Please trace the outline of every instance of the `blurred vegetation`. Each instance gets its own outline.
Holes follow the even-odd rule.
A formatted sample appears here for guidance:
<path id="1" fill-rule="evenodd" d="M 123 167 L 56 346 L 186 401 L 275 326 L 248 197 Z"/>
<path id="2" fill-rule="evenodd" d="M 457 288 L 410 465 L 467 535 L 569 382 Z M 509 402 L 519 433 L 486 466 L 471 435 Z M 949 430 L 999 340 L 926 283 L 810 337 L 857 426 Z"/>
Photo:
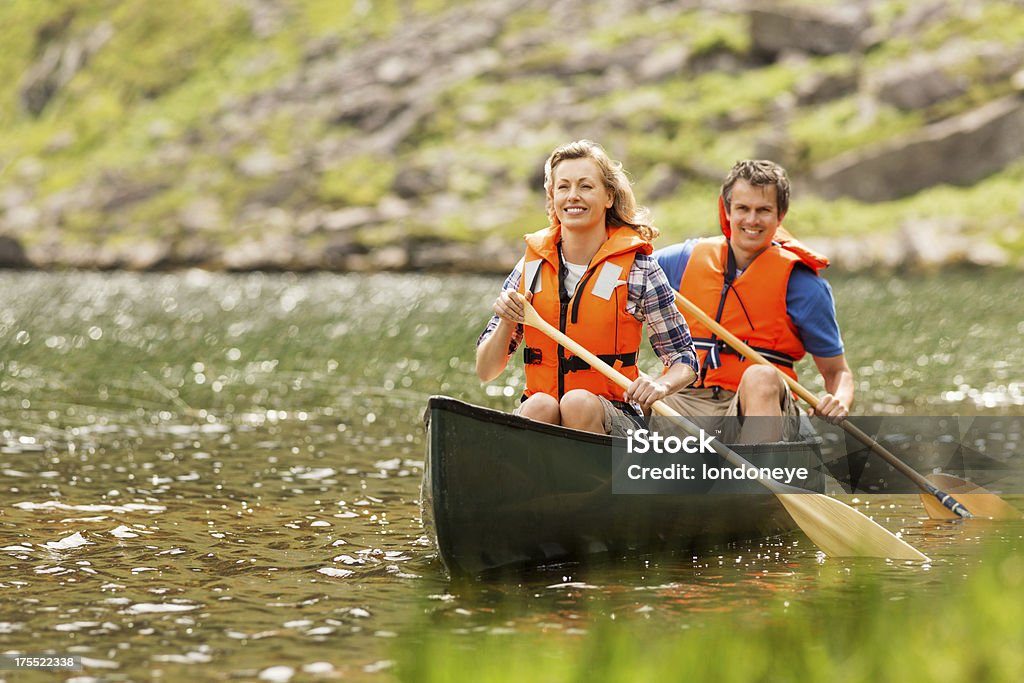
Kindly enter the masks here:
<path id="1" fill-rule="evenodd" d="M 460 634 L 433 629 L 401 638 L 395 650 L 398 680 L 436 683 L 472 680 L 487 683 L 522 681 L 570 682 L 677 681 L 825 681 L 842 682 L 965 681 L 1016 682 L 1024 665 L 1024 559 L 1004 545 L 988 551 L 966 571 L 966 580 L 952 586 L 907 594 L 898 586 L 883 584 L 879 574 L 860 579 L 856 572 L 821 586 L 808 597 L 791 602 L 792 595 L 760 602 L 747 614 L 689 614 L 674 630 L 640 613 L 609 614 L 596 605 L 591 616 L 579 621 L 583 636 L 554 630 L 544 634 L 477 631 Z"/>
<path id="2" fill-rule="evenodd" d="M 400 171 L 413 165 L 444 169 L 437 191 L 462 198 L 462 205 L 437 212 L 427 196 L 413 199 L 409 218 L 355 230 L 352 239 L 368 246 L 380 245 L 382 233 L 475 242 L 492 235 L 509 240 L 546 222 L 537 178 L 543 158 L 553 146 L 578 137 L 596 137 L 633 172 L 640 200 L 653 206 L 665 242 L 709 232 L 715 224 L 714 203 L 718 179 L 735 159 L 755 155 L 778 128 L 778 102 L 811 74 L 872 73 L 921 49 L 937 49 L 953 41 L 998 43 L 1015 49 L 1024 30 L 1024 14 L 1013 0 L 987 0 L 968 9 L 953 1 L 948 16 L 923 28 L 921 34 L 884 40 L 862 55 L 789 58 L 767 64 L 752 58 L 748 18 L 740 13 L 702 9 L 668 12 L 655 6 L 610 22 L 592 21 L 572 41 L 520 40 L 534 31 L 545 37 L 557 30 L 554 16 L 533 5 L 504 18 L 495 46 L 501 61 L 491 71 L 446 83 L 434 94 L 434 108 L 406 133 L 389 157 L 365 153 L 319 163 L 317 145 L 345 146 L 367 133 L 350 123 L 304 117 L 278 92 L 268 104 L 256 102 L 286 83 L 304 81 L 312 55 L 357 53 L 390 38 L 411 22 L 444 17 L 467 3 L 439 0 L 368 2 L 357 0 L 299 0 L 287 3 L 117 0 L 10 0 L 0 4 L 0 126 L 0 190 L 27 192 L 33 205 L 113 177 L 150 188 L 147 194 L 112 209 L 71 207 L 62 215 L 58 236 L 62 243 L 108 243 L 182 236 L 180 212 L 198 197 L 216 196 L 224 220 L 203 237 L 226 245 L 237 240 L 238 220 L 253 203 L 279 205 L 295 212 L 373 205 L 393 196 Z M 783 161 L 798 180 L 790 226 L 803 235 L 891 233 L 909 219 L 960 217 L 972 233 L 989 235 L 1013 255 L 1024 256 L 1020 190 L 1024 164 L 1019 163 L 970 187 L 938 187 L 901 200 L 870 205 L 852 200 L 826 201 L 809 196 L 798 181 L 820 162 L 969 109 L 1012 91 L 1008 80 L 985 83 L 978 63 L 962 66 L 973 85 L 962 95 L 924 110 L 905 112 L 881 103 L 866 117 L 859 93 L 804 107 L 785 126 Z M 658 52 L 681 46 L 694 58 L 723 59 L 733 67 L 681 73 L 613 90 L 601 85 L 593 73 L 560 73 L 557 67 L 583 48 L 611 53 L 648 43 Z M 21 103 L 26 74 L 48 47 L 90 35 L 102 24 L 110 27 L 109 39 L 35 116 Z M 238 173 L 247 156 L 263 150 L 302 157 L 306 173 L 279 187 L 275 177 Z M 886 0 L 870 4 L 876 26 L 886 26 L 908 14 L 911 2 Z M 251 130 L 232 132 L 233 113 L 264 105 L 273 109 Z M 44 239 L 41 231 L 16 235 L 27 246 Z M 676 183 L 648 198 L 668 174 Z M 494 208 L 482 222 L 479 205 L 490 200 Z"/>

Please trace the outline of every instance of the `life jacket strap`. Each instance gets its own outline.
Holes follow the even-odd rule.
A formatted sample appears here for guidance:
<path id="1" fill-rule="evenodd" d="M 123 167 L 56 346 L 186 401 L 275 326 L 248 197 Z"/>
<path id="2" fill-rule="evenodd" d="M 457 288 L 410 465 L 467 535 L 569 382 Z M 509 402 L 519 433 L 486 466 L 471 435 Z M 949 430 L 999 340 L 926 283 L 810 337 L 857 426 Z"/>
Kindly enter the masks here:
<path id="1" fill-rule="evenodd" d="M 614 367 L 618 361 L 620 367 L 636 366 L 638 352 L 630 352 L 632 353 L 598 355 L 599 359 Z M 559 368 L 560 372 L 565 373 L 591 369 L 591 365 L 579 356 L 572 356 L 568 358 L 559 358 Z"/>
<path id="2" fill-rule="evenodd" d="M 739 356 L 742 362 L 747 359 L 727 345 L 723 340 L 715 338 L 693 338 L 695 348 L 708 352 L 704 362 L 710 369 L 715 369 L 721 366 L 721 353 Z M 793 368 L 796 360 L 795 358 L 785 353 L 747 344 L 752 348 L 774 364 L 787 368 Z"/>

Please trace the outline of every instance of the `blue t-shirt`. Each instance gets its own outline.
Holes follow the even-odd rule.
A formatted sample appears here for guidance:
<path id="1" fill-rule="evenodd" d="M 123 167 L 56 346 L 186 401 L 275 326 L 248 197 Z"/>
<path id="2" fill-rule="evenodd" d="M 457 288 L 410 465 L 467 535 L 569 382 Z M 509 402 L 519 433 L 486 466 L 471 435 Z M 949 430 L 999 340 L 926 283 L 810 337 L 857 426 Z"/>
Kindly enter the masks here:
<path id="1" fill-rule="evenodd" d="M 792 270 L 787 289 L 786 304 L 787 312 L 794 323 L 804 347 L 812 356 L 831 357 L 843 354 L 844 348 L 836 316 L 832 291 L 827 281 L 816 275 L 809 267 L 798 263 Z M 691 239 L 654 251 L 653 256 L 664 271 L 673 287 L 677 289 L 693 249 L 698 240 Z"/>

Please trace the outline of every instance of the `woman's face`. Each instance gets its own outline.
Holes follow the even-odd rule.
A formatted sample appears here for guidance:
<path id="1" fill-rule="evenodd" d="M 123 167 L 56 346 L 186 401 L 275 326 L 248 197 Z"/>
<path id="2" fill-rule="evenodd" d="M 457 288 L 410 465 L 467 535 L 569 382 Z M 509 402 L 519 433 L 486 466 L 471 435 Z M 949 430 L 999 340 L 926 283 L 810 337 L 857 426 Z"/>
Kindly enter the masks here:
<path id="1" fill-rule="evenodd" d="M 562 160 L 552 171 L 552 200 L 555 213 L 564 230 L 578 231 L 582 232 L 605 228 L 606 211 L 612 206 L 614 198 L 604 185 L 600 168 L 595 160 L 588 158 Z"/>

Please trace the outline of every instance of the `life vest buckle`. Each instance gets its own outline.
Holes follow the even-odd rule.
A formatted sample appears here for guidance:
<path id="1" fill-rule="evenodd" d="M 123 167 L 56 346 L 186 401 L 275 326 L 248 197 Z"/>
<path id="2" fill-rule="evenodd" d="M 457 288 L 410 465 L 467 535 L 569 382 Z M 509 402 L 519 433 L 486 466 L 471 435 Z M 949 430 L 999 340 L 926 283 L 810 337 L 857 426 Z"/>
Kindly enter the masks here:
<path id="1" fill-rule="evenodd" d="M 540 348 L 524 346 L 524 363 L 528 365 L 542 364 L 543 360 L 543 356 L 542 349 Z"/>

